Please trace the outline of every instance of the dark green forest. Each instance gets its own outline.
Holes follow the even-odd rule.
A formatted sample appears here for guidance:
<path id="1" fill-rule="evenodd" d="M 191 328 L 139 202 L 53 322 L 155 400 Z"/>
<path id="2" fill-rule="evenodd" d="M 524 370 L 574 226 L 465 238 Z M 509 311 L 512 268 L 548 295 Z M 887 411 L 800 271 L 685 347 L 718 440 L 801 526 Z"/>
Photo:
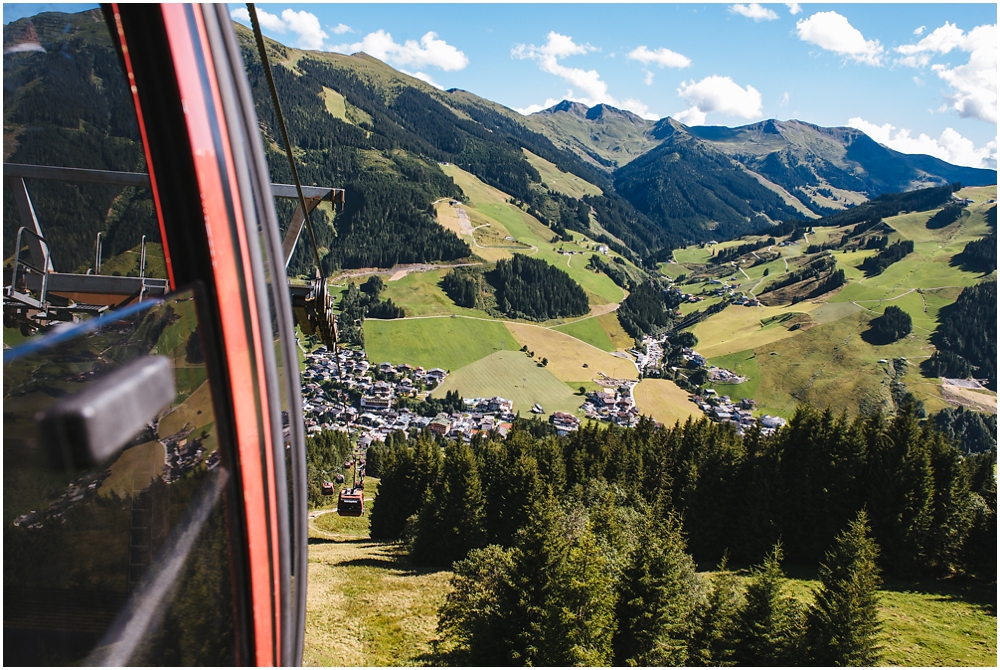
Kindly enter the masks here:
<path id="1" fill-rule="evenodd" d="M 985 380 L 986 386 L 995 391 L 997 387 L 996 365 L 997 355 L 997 306 L 996 281 L 988 281 L 963 289 L 955 303 L 939 310 L 939 325 L 930 339 L 937 349 L 931 358 L 920 364 L 924 373 L 932 377 L 944 377 L 965 378 L 971 375 Z"/>
<path id="2" fill-rule="evenodd" d="M 871 343 L 881 345 L 892 343 L 910 334 L 912 330 L 912 320 L 908 313 L 896 306 L 891 305 L 886 307 L 882 315 L 872 320 L 869 325 L 869 330 L 862 334 L 862 338 Z"/>
<path id="3" fill-rule="evenodd" d="M 511 317 L 539 321 L 566 316 L 580 316 L 589 312 L 589 302 L 585 292 L 566 272 L 543 261 L 521 254 L 514 254 L 510 260 L 502 259 L 498 261 L 494 270 L 485 275 L 494 290 L 497 310 L 504 315 Z"/>
<path id="4" fill-rule="evenodd" d="M 461 664 L 518 664 L 825 665 L 877 663 L 875 601 L 879 575 L 940 577 L 959 574 L 995 580 L 996 534 L 995 450 L 963 456 L 957 446 L 906 405 L 894 418 L 876 415 L 853 420 L 801 406 L 787 427 L 769 438 L 752 432 L 740 438 L 730 428 L 704 420 L 659 429 L 646 419 L 635 429 L 589 426 L 560 439 L 520 422 L 504 441 L 491 437 L 440 445 L 429 434 L 371 447 L 383 480 L 371 514 L 372 538 L 404 538 L 414 563 L 455 566 L 454 589 L 440 613 L 441 660 Z M 781 560 L 820 566 L 820 586 L 805 609 L 781 593 Z M 728 570 L 728 564 L 757 565 L 745 587 Z M 696 563 L 721 565 L 711 579 L 695 578 Z"/>
<path id="5" fill-rule="evenodd" d="M 637 339 L 660 330 L 670 325 L 673 319 L 673 312 L 680 303 L 680 296 L 676 292 L 667 293 L 656 281 L 648 281 L 634 286 L 632 291 L 621 304 L 617 311 L 618 319 L 624 330 L 631 336 Z"/>

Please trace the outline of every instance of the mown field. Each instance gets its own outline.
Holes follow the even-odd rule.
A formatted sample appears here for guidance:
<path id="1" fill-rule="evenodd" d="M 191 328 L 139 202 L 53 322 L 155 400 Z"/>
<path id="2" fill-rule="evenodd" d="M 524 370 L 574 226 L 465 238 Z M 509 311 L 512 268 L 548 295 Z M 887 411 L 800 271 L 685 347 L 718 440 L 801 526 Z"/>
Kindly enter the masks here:
<path id="1" fill-rule="evenodd" d="M 601 373 L 614 378 L 637 379 L 638 373 L 632 361 L 614 356 L 598 348 L 558 330 L 524 324 L 508 323 L 508 329 L 517 338 L 519 345 L 527 346 L 529 350 L 534 352 L 536 358 L 547 358 L 549 370 L 559 379 L 569 382 L 594 378 Z"/>
<path id="2" fill-rule="evenodd" d="M 688 393 L 669 380 L 651 378 L 642 380 L 633 390 L 635 402 L 641 414 L 649 416 L 665 425 L 670 426 L 677 422 L 685 423 L 689 417 L 696 420 L 702 416 L 702 411 L 688 399 Z"/>
<path id="3" fill-rule="evenodd" d="M 503 349 L 517 348 L 514 338 L 502 322 L 455 316 L 388 320 L 367 319 L 364 324 L 365 348 L 371 363 L 391 362 L 395 364 L 407 363 L 428 368 L 438 367 L 453 371 Z"/>
<path id="4" fill-rule="evenodd" d="M 515 411 L 527 417 L 535 403 L 539 404 L 547 415 L 555 411 L 575 413 L 584 400 L 574 394 L 570 387 L 548 369 L 540 366 L 535 360 L 540 356 L 536 350 L 536 359 L 529 358 L 524 352 L 507 350 L 496 352 L 476 362 L 454 371 L 445 380 L 431 395 L 439 398 L 449 391 L 458 391 L 462 397 L 489 397 L 498 395 L 513 400 Z"/>
<path id="5" fill-rule="evenodd" d="M 384 290 L 380 295 L 380 300 L 391 299 L 395 304 L 404 307 L 406 316 L 429 316 L 457 314 L 461 315 L 488 318 L 484 311 L 457 306 L 440 287 L 441 278 L 450 270 L 443 269 L 424 272 L 412 272 L 397 280 L 386 281 Z"/>
<path id="6" fill-rule="evenodd" d="M 607 333 L 598 321 L 598 317 L 592 317 L 553 328 L 553 330 L 564 333 L 593 346 L 607 352 L 612 352 L 617 350 L 616 346 L 611 340 Z"/>

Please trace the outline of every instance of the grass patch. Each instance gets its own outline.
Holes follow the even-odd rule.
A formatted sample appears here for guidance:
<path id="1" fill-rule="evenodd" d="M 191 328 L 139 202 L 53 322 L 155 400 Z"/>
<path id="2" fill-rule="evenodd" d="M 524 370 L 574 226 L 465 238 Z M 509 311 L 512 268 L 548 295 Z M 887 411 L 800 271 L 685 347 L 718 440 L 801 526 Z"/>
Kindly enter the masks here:
<path id="1" fill-rule="evenodd" d="M 761 376 L 756 396 L 760 410 L 789 417 L 798 403 L 805 402 L 821 408 L 830 407 L 836 411 L 845 410 L 852 415 L 877 409 L 891 410 L 890 379 L 885 368 L 878 360 L 905 357 L 916 363 L 923 357 L 930 355 L 932 349 L 921 336 L 911 336 L 889 345 L 873 346 L 863 341 L 860 336 L 875 315 L 866 311 L 860 311 L 835 321 L 818 325 L 808 330 L 789 333 L 792 337 L 754 347 Z"/>
<path id="2" fill-rule="evenodd" d="M 615 346 L 617 350 L 626 350 L 633 347 L 635 343 L 633 338 L 623 329 L 615 312 L 610 312 L 596 317 L 597 322 L 601 325 L 608 337 Z"/>
<path id="3" fill-rule="evenodd" d="M 564 172 L 552 163 L 532 153 L 526 149 L 522 149 L 524 154 L 529 163 L 538 170 L 542 181 L 551 190 L 578 199 L 585 195 L 598 196 L 604 194 L 600 188 L 570 173 Z"/>
<path id="4" fill-rule="evenodd" d="M 323 98 L 326 110 L 335 118 L 342 120 L 346 122 L 350 122 L 347 117 L 346 100 L 342 94 L 325 86 L 322 89 L 321 97 Z"/>
<path id="5" fill-rule="evenodd" d="M 434 271 L 410 273 L 396 281 L 386 281 L 380 300 L 390 299 L 396 304 L 404 307 L 406 316 L 428 316 L 457 314 L 487 318 L 484 311 L 457 306 L 438 285 L 442 277 L 449 270 L 443 269 Z"/>
<path id="6" fill-rule="evenodd" d="M 679 387 L 671 380 L 657 379 L 643 379 L 633 390 L 635 400 L 640 413 L 671 427 L 676 422 L 685 423 L 689 417 L 696 419 L 702 415 L 702 411 L 690 401 L 688 393 Z"/>
<path id="7" fill-rule="evenodd" d="M 401 545 L 370 541 L 367 517 L 343 517 L 321 510 L 310 513 L 309 578 L 303 664 L 307 666 L 374 667 L 419 665 L 431 650 L 430 642 L 434 638 L 438 609 L 443 603 L 449 588 L 450 572 L 436 568 L 416 568 L 407 562 Z M 377 495 L 378 479 L 366 478 L 366 507 Z"/>
<path id="8" fill-rule="evenodd" d="M 388 320 L 384 321 L 369 319 L 364 322 L 365 348 L 369 358 L 373 363 L 390 362 L 397 364 L 407 363 L 428 368 L 438 367 L 453 371 L 503 349 L 516 349 L 514 337 L 501 322 L 454 316 Z"/>
<path id="9" fill-rule="evenodd" d="M 879 614 L 883 628 L 881 639 L 884 666 L 933 667 L 967 666 L 974 667 L 996 667 L 997 657 L 996 585 L 966 580 L 908 580 L 887 578 L 880 592 Z M 814 569 L 788 565 L 787 572 L 792 578 L 787 581 L 787 592 L 804 604 L 812 604 L 814 590 L 820 587 Z"/>
<path id="10" fill-rule="evenodd" d="M 540 404 L 547 414 L 556 411 L 576 413 L 582 401 L 569 387 L 548 369 L 540 367 L 530 358 L 520 351 L 498 351 L 489 356 L 453 372 L 431 396 L 441 397 L 448 391 L 456 390 L 464 397 L 487 397 L 497 395 L 513 400 L 515 410 L 527 416 L 535 403 Z"/>
<path id="11" fill-rule="evenodd" d="M 553 328 L 555 330 L 564 333 L 598 348 L 608 352 L 617 351 L 616 347 L 595 317 L 589 318 Z"/>
<path id="12" fill-rule="evenodd" d="M 519 344 L 527 346 L 529 351 L 533 351 L 536 359 L 548 358 L 548 368 L 557 378 L 566 381 L 597 377 L 602 372 L 610 377 L 636 379 L 639 374 L 631 361 L 610 354 L 562 332 L 537 326 L 517 323 L 508 323 L 508 329 L 516 337 Z"/>
<path id="13" fill-rule="evenodd" d="M 158 435 L 167 436 L 180 431 L 186 426 L 192 427 L 196 429 L 203 428 L 214 421 L 214 415 L 212 407 L 210 384 L 205 382 L 170 413 L 161 418 L 158 425 Z"/>
<path id="14" fill-rule="evenodd" d="M 773 325 L 769 327 L 761 324 L 769 319 L 789 312 L 789 306 L 756 307 L 731 306 L 696 325 L 692 330 L 699 342 L 697 350 L 708 359 L 762 346 L 796 335 L 801 331 L 792 331 L 787 328 Z M 809 302 L 801 302 L 795 306 L 795 311 L 808 312 L 816 308 L 816 304 Z"/>
<path id="15" fill-rule="evenodd" d="M 719 395 L 728 395 L 733 399 L 748 398 L 754 398 L 760 382 L 761 375 L 756 353 L 752 350 L 747 350 L 711 359 L 709 363 L 718 367 L 727 369 L 745 377 L 746 381 L 740 384 L 729 384 L 715 383 L 713 387 Z"/>

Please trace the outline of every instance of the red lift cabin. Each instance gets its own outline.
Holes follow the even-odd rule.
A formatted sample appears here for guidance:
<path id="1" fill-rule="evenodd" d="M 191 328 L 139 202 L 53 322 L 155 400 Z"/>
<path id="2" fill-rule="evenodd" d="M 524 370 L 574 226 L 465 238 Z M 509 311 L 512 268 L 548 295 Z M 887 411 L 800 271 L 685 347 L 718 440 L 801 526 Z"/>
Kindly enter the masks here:
<path id="1" fill-rule="evenodd" d="M 339 516 L 344 516 L 359 517 L 365 514 L 363 489 L 351 488 L 345 488 L 340 491 L 337 511 Z"/>
<path id="2" fill-rule="evenodd" d="M 115 139 L 117 149 L 89 153 L 81 165 L 65 165 L 65 145 L 53 141 L 46 155 L 38 138 L 61 136 L 43 105 L 22 105 L 18 143 L 4 165 L 6 211 L 20 214 L 4 217 L 5 239 L 19 260 L 4 271 L 4 665 L 299 665 L 302 657 L 307 557 L 306 464 L 293 312 L 303 314 L 302 326 L 330 338 L 331 317 L 324 284 L 289 289 L 284 268 L 302 225 L 301 210 L 282 241 L 273 197 L 295 193 L 306 212 L 323 199 L 342 199 L 343 192 L 319 188 L 315 194 L 271 182 L 246 68 L 226 5 L 109 4 L 86 15 L 39 15 L 34 23 L 5 26 L 5 107 L 43 72 L 65 72 L 108 96 L 111 116 L 132 129 Z M 111 211 L 107 204 L 145 198 L 140 209 L 120 208 L 125 225 L 136 211 L 148 211 L 149 229 L 134 230 L 139 276 L 102 275 L 100 236 L 94 266 L 86 274 L 65 258 L 81 240 L 94 240 L 92 230 L 50 225 L 53 216 L 67 216 L 68 201 L 48 208 L 53 180 L 101 190 L 92 211 Z M 125 174 L 100 162 L 134 155 Z M 74 51 L 85 39 L 104 40 L 104 50 Z M 147 266 L 147 245 L 158 261 Z"/>

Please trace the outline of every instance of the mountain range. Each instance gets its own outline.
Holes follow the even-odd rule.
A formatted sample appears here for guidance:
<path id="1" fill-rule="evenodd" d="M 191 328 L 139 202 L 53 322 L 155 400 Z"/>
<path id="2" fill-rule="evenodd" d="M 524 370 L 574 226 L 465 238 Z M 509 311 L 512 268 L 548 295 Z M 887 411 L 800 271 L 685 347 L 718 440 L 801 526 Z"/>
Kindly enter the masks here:
<path id="1" fill-rule="evenodd" d="M 602 233 L 602 238 L 639 261 L 687 243 L 763 231 L 778 221 L 818 218 L 887 193 L 957 182 L 967 185 L 996 184 L 996 171 L 956 166 L 928 156 L 902 154 L 881 145 L 853 128 L 825 128 L 797 120 L 768 120 L 736 128 L 685 125 L 669 117 L 654 122 L 606 105 L 590 107 L 568 100 L 528 117 L 464 90 L 440 90 L 362 53 L 351 55 L 297 50 L 267 39 L 269 55 L 290 136 L 300 158 L 303 181 L 347 188 L 347 208 L 332 221 L 319 222 L 318 241 L 331 269 L 460 258 L 472 251 L 435 223 L 430 204 L 440 197 L 461 197 L 461 190 L 440 170 L 439 163 L 454 163 L 507 194 L 560 235 L 568 228 Z M 4 49 L 29 37 L 43 48 L 5 54 L 4 160 L 31 163 L 44 153 L 36 143 L 58 142 L 81 155 L 62 157 L 78 166 L 123 169 L 112 150 L 84 151 L 84 147 L 125 146 L 140 161 L 133 121 L 123 120 L 121 106 L 128 100 L 123 81 L 108 75 L 115 53 L 91 13 L 68 14 L 49 12 L 4 26 Z M 236 24 L 275 181 L 289 181 L 274 112 L 250 31 Z M 569 196 L 543 181 L 526 152 L 600 189 L 600 195 Z M 49 109 L 41 120 L 26 113 L 43 102 Z M 5 215 L 5 257 L 11 236 Z"/>

